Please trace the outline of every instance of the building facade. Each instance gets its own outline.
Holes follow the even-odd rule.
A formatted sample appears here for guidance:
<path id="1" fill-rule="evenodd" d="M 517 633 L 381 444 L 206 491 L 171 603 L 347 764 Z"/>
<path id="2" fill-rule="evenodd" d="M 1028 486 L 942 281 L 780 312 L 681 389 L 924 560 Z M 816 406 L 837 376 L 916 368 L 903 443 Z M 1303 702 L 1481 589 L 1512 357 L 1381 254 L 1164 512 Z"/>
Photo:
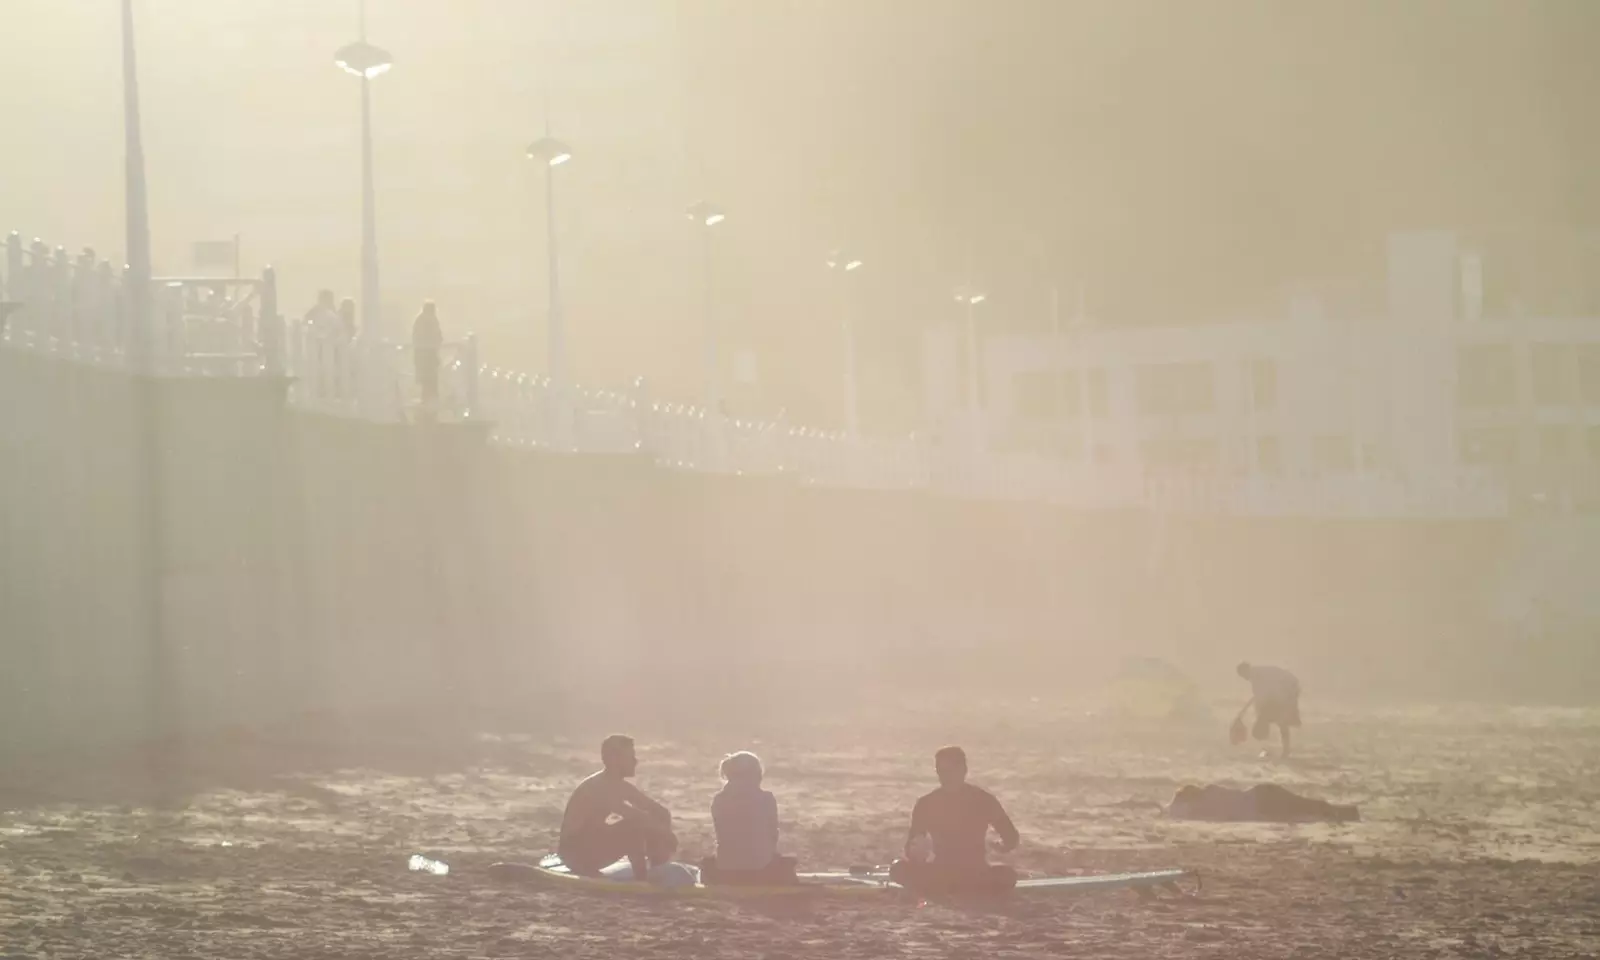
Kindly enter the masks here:
<path id="1" fill-rule="evenodd" d="M 1203 326 L 1105 329 L 1078 321 L 1050 334 L 980 337 L 980 402 L 975 412 L 967 401 L 963 330 L 935 331 L 924 346 L 928 408 L 947 446 L 987 451 L 988 470 L 1017 474 L 1032 493 L 1093 502 L 1165 502 L 1176 508 L 1255 513 L 1430 515 L 1490 515 L 1513 509 L 1580 509 L 1595 506 L 1600 458 L 1600 318 L 1511 315 L 1483 309 L 1484 255 L 1452 233 L 1396 234 L 1387 243 L 1384 307 L 1370 315 L 1332 316 L 1316 299 L 1299 298 L 1276 320 Z"/>

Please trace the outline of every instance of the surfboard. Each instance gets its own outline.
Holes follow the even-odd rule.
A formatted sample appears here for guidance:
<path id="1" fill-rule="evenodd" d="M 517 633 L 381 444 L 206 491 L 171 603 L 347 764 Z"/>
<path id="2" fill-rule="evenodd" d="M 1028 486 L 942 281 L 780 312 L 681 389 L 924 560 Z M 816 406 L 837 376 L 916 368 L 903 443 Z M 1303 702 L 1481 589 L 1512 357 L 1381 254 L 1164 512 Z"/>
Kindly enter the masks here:
<path id="1" fill-rule="evenodd" d="M 1105 891 L 1120 889 L 1158 887 L 1177 883 L 1182 880 L 1196 878 L 1194 871 L 1179 869 L 1135 873 L 1082 875 L 1077 876 L 1025 879 L 1018 881 L 1017 891 L 1059 892 L 1063 893 Z"/>
<path id="2" fill-rule="evenodd" d="M 652 868 L 650 882 L 635 883 L 631 866 L 625 859 L 604 869 L 597 875 L 577 875 L 562 864 L 558 856 L 549 855 L 536 864 L 498 863 L 489 866 L 490 875 L 501 880 L 531 883 L 580 891 L 618 895 L 656 897 L 709 897 L 733 899 L 848 895 L 864 893 L 881 893 L 889 888 L 886 883 L 870 876 L 843 872 L 819 872 L 798 874 L 799 884 L 776 886 L 708 886 L 700 882 L 698 867 L 689 864 L 671 863 Z"/>
<path id="3" fill-rule="evenodd" d="M 789 897 L 823 897 L 908 892 L 890 880 L 887 872 L 880 869 L 801 873 L 798 884 L 781 886 L 707 886 L 700 882 L 698 868 L 687 864 L 670 863 L 653 869 L 650 883 L 634 882 L 631 865 L 624 860 L 602 870 L 599 875 L 579 875 L 572 872 L 553 854 L 535 864 L 497 863 L 489 867 L 490 874 L 497 879 L 604 894 L 655 897 L 710 897 L 731 899 Z M 1175 886 L 1181 880 L 1198 878 L 1193 871 L 1177 869 L 1155 871 L 1021 879 L 1014 892 L 1029 895 L 1069 895 L 1116 890 Z"/>

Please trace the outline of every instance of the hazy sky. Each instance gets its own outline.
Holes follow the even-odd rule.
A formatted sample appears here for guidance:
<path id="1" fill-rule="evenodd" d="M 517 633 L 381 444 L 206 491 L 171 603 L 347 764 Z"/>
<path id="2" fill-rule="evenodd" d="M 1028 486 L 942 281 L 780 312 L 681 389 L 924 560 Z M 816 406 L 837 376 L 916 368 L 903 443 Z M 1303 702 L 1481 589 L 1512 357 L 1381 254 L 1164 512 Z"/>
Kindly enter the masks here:
<path id="1" fill-rule="evenodd" d="M 829 245 L 847 243 L 868 261 L 856 297 L 869 418 L 914 396 L 912 336 L 921 324 L 949 318 L 948 289 L 968 273 L 991 290 L 993 324 L 1042 322 L 1050 285 L 1085 278 L 1095 312 L 1122 322 L 1160 322 L 1277 308 L 1286 289 L 1372 271 L 1390 228 L 1593 223 L 1600 3 L 1465 0 L 1234 2 L 1111 0 L 370 0 L 369 37 L 395 54 L 397 68 L 374 85 L 378 195 L 387 312 L 397 326 L 431 295 L 452 331 L 478 330 L 491 358 L 531 369 L 541 366 L 545 288 L 542 182 L 521 151 L 549 119 L 579 155 L 559 176 L 557 198 L 574 363 L 580 377 L 613 382 L 645 372 L 673 393 L 697 388 L 702 289 L 696 237 L 680 211 L 703 195 L 729 208 L 713 260 L 718 316 L 729 340 L 759 351 L 763 384 L 740 402 L 832 418 L 839 398 L 836 301 L 820 262 Z M 354 294 L 359 282 L 357 83 L 331 66 L 331 51 L 355 37 L 355 0 L 137 0 L 157 268 L 181 273 L 190 241 L 244 234 L 246 265 L 279 264 L 294 313 L 319 285 Z M 0 0 L 10 42 L 0 65 L 0 107 L 9 134 L 0 163 L 0 226 L 121 255 L 118 6 L 113 0 Z"/>

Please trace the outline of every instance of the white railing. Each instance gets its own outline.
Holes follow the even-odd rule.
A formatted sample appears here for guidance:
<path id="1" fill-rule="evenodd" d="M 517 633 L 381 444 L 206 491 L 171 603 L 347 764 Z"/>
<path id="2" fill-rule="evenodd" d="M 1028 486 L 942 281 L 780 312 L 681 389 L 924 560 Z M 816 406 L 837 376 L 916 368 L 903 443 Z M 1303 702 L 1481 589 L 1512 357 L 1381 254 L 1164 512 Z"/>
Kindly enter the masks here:
<path id="1" fill-rule="evenodd" d="M 7 241 L 0 299 L 16 305 L 0 327 L 0 345 L 80 363 L 127 368 L 138 355 L 147 372 L 166 377 L 287 376 L 289 403 L 296 409 L 376 422 L 484 422 L 494 444 L 563 453 L 642 456 L 664 467 L 694 471 L 789 477 L 802 484 L 865 489 L 932 489 L 964 496 L 1057 502 L 1089 509 L 1146 507 L 1163 511 L 1256 515 L 1436 517 L 1501 516 L 1510 509 L 1504 478 L 1466 468 L 1425 487 L 1382 473 L 1272 477 L 1215 473 L 1161 474 L 1131 464 L 1083 464 L 1035 454 L 987 452 L 973 430 L 957 430 L 936 442 L 920 435 L 888 440 L 866 440 L 780 421 L 725 418 L 698 406 L 652 398 L 641 378 L 622 391 L 574 385 L 563 395 L 547 377 L 484 365 L 473 334 L 445 344 L 439 353 L 436 396 L 425 396 L 411 343 L 362 337 L 278 316 L 275 278 L 269 269 L 261 279 L 202 279 L 154 281 L 146 345 L 128 327 L 122 276 L 88 250 L 78 255 L 12 234 Z"/>

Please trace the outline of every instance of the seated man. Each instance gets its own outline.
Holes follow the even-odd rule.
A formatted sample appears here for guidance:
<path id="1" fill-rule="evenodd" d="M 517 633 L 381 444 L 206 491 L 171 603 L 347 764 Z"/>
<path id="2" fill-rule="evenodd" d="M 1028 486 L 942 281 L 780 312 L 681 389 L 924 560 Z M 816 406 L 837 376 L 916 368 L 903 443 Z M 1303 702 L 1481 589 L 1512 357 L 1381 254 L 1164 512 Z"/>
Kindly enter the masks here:
<path id="1" fill-rule="evenodd" d="M 711 809 L 716 839 L 716 854 L 701 863 L 701 881 L 708 885 L 782 885 L 796 883 L 795 859 L 777 855 L 779 829 L 776 799 L 772 793 L 762 788 L 763 770 L 760 759 L 753 753 L 742 751 L 726 756 L 718 769 L 725 784 L 713 799 Z"/>
<path id="2" fill-rule="evenodd" d="M 1014 850 L 1020 836 L 998 800 L 988 792 L 966 782 L 967 762 L 963 749 L 949 745 L 936 752 L 935 759 L 940 786 L 915 803 L 904 858 L 891 864 L 890 880 L 910 889 L 926 893 L 1003 892 L 1016 887 L 1016 872 L 1006 865 L 988 865 L 985 846 L 988 832 L 992 826 L 999 836 L 1001 851 Z M 915 848 L 924 835 L 932 840 L 932 862 L 917 858 Z"/>
<path id="3" fill-rule="evenodd" d="M 616 734 L 604 740 L 601 750 L 603 769 L 584 779 L 575 789 L 565 808 L 557 852 L 563 864 L 575 873 L 593 875 L 625 857 L 631 862 L 634 880 L 647 880 L 651 866 L 668 862 L 677 847 L 668 810 L 629 782 L 638 769 L 634 741 L 628 737 Z"/>
<path id="4" fill-rule="evenodd" d="M 1210 784 L 1202 788 L 1187 784 L 1178 790 L 1165 813 L 1171 818 L 1217 822 L 1353 822 L 1361 819 L 1355 805 L 1336 805 L 1326 801 L 1303 797 L 1275 784 L 1259 784 L 1243 790 Z"/>

